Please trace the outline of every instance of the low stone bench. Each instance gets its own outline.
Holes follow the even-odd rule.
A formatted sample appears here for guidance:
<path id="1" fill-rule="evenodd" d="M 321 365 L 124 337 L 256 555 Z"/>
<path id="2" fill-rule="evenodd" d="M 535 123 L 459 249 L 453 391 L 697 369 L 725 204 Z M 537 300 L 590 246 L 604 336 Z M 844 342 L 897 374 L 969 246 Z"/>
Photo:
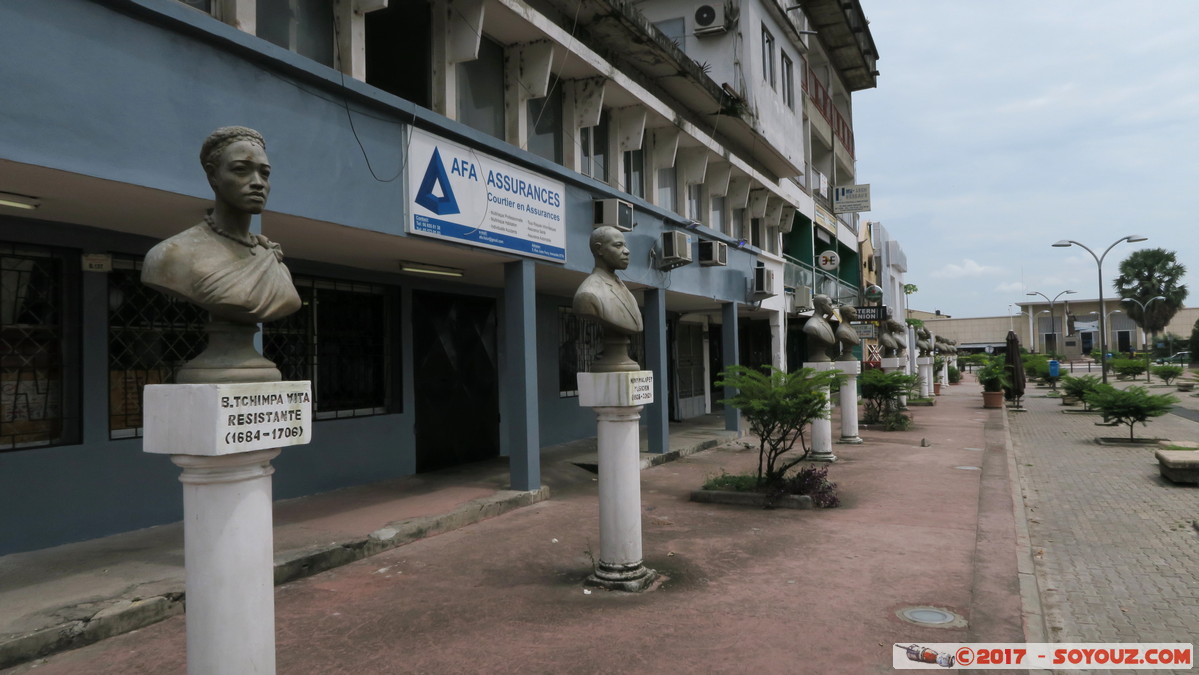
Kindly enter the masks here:
<path id="1" fill-rule="evenodd" d="M 1177 390 L 1181 392 L 1189 392 L 1194 389 L 1195 383 L 1193 382 L 1186 382 L 1182 383 L 1177 383 Z"/>
<path id="2" fill-rule="evenodd" d="M 1156 450 L 1155 455 L 1159 463 L 1159 469 L 1162 476 L 1173 482 L 1199 484 L 1199 451 L 1177 450 Z"/>

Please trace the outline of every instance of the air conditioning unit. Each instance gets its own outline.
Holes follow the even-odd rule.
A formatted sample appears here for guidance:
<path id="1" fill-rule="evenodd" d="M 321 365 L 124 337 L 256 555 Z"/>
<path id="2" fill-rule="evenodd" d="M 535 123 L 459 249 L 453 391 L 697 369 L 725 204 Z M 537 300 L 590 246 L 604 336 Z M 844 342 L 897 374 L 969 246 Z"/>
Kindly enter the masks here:
<path id="1" fill-rule="evenodd" d="M 727 244 L 723 242 L 708 240 L 701 240 L 699 243 L 699 261 L 702 266 L 723 266 L 727 265 Z"/>
<path id="2" fill-rule="evenodd" d="M 775 286 L 775 278 L 773 270 L 766 269 L 764 265 L 755 266 L 752 290 L 752 295 L 756 298 L 761 298 L 770 297 L 776 295 Z"/>
<path id="3" fill-rule="evenodd" d="M 626 201 L 614 198 L 598 199 L 593 201 L 594 209 L 593 227 L 611 226 L 625 232 L 631 231 L 634 226 L 632 204 Z"/>
<path id="4" fill-rule="evenodd" d="M 799 287 L 787 294 L 788 302 L 788 313 L 797 313 L 813 309 L 812 299 L 813 295 L 810 287 Z"/>
<path id="5" fill-rule="evenodd" d="M 670 269 L 691 263 L 692 258 L 690 237 L 684 232 L 672 230 L 662 233 L 662 256 L 658 269 Z"/>
<path id="6" fill-rule="evenodd" d="M 725 13 L 723 3 L 719 4 L 704 4 L 699 6 L 694 13 L 694 34 L 698 37 L 723 33 L 727 30 Z"/>

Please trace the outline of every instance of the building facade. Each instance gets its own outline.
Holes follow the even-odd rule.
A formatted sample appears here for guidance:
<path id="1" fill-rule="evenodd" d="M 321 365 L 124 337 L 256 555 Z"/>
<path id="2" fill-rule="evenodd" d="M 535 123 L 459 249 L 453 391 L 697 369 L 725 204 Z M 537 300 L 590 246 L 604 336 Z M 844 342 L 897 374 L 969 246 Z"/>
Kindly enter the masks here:
<path id="1" fill-rule="evenodd" d="M 646 328 L 632 355 L 656 374 L 655 402 L 642 413 L 651 450 L 666 451 L 669 422 L 719 410 L 716 374 L 732 363 L 787 365 L 787 336 L 812 289 L 853 303 L 860 289 L 857 218 L 832 215 L 826 188 L 854 181 L 850 94 L 874 84 L 876 56 L 859 3 L 813 2 L 799 12 L 772 1 L 723 4 L 711 20 L 682 3 L 548 0 L 103 0 L 18 0 L 0 5 L 0 42 L 13 57 L 0 64 L 0 80 L 12 94 L 0 100 L 0 119 L 11 132 L 0 139 L 0 344 L 3 350 L 0 434 L 0 553 L 32 549 L 177 520 L 181 506 L 174 465 L 141 451 L 141 390 L 164 381 L 203 347 L 203 316 L 140 285 L 140 260 L 154 243 L 200 221 L 212 197 L 197 158 L 201 141 L 216 127 L 238 123 L 262 131 L 273 168 L 271 202 L 254 227 L 281 245 L 304 304 L 299 313 L 262 328 L 261 347 L 289 379 L 313 380 L 314 442 L 289 449 L 276 460 L 275 495 L 286 498 L 502 456 L 509 459 L 512 489 L 537 489 L 541 447 L 594 435 L 594 414 L 579 407 L 573 377 L 595 357 L 597 328 L 571 313 L 571 295 L 593 266 L 587 240 L 596 224 L 624 228 L 632 263 L 622 275 L 642 306 Z M 810 258 L 828 245 L 849 261 L 831 273 L 816 270 Z"/>

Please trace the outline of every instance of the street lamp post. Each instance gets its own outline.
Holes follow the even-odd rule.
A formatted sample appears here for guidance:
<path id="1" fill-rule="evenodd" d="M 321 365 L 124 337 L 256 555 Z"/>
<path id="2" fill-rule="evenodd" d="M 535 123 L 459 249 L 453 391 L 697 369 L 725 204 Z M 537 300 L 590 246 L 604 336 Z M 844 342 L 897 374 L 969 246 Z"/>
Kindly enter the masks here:
<path id="1" fill-rule="evenodd" d="M 1133 302 L 1141 308 L 1142 314 L 1140 323 L 1140 327 L 1142 332 L 1142 348 L 1145 353 L 1146 377 L 1146 383 L 1151 382 L 1151 375 L 1149 371 L 1149 353 L 1147 345 L 1147 332 L 1144 325 L 1146 321 L 1147 306 L 1158 300 L 1167 300 L 1164 296 L 1158 295 L 1143 303 L 1134 298 L 1122 298 L 1122 301 L 1128 301 Z"/>
<path id="2" fill-rule="evenodd" d="M 1124 313 L 1124 311 L 1120 309 L 1116 309 L 1106 313 L 1107 326 L 1110 332 L 1111 325 L 1111 316 L 1117 313 Z M 1101 312 L 1093 311 L 1088 313 L 1099 316 Z M 1101 334 L 1100 339 L 1100 344 L 1103 344 L 1105 339 Z M 1104 322 L 1100 318 L 1099 323 L 1102 326 Z"/>
<path id="3" fill-rule="evenodd" d="M 1088 247 L 1074 240 L 1061 240 L 1051 245 L 1055 247 L 1067 247 L 1076 245 L 1084 249 L 1095 259 L 1097 266 L 1099 286 L 1100 318 L 1101 324 L 1101 367 L 1102 381 L 1107 384 L 1107 375 L 1106 364 L 1107 352 L 1104 314 L 1106 311 L 1103 292 L 1102 263 L 1108 252 L 1118 244 L 1126 241 L 1131 243 L 1145 241 L 1147 237 L 1136 235 L 1127 235 L 1112 243 L 1101 255 L 1097 255 Z"/>
<path id="4" fill-rule="evenodd" d="M 1055 318 L 1053 314 L 1053 307 L 1055 302 L 1063 295 L 1077 293 L 1073 290 L 1064 290 L 1056 295 L 1052 300 L 1043 293 L 1035 291 L 1026 293 L 1030 296 L 1038 295 L 1044 298 L 1049 304 L 1049 310 L 1051 321 L 1051 332 L 1055 337 L 1055 350 L 1062 350 L 1063 347 L 1061 342 L 1065 341 L 1058 339 L 1056 331 Z M 1043 350 L 1048 353 L 1047 344 Z M 1065 322 L 1065 317 L 1063 317 L 1063 330 Z"/>

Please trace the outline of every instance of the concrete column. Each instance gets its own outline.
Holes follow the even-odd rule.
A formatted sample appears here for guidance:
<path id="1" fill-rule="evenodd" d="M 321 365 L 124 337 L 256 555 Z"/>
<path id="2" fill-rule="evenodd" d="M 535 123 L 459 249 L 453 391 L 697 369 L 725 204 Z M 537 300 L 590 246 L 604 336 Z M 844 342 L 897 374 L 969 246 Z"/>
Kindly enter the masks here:
<path id="1" fill-rule="evenodd" d="M 841 437 L 838 442 L 848 444 L 859 444 L 863 442 L 857 433 L 859 432 L 857 378 L 861 371 L 861 363 L 857 361 L 839 361 L 835 364 L 845 377 L 840 389 L 841 425 Z"/>
<path id="2" fill-rule="evenodd" d="M 920 379 L 920 397 L 927 398 L 932 395 L 932 379 L 934 375 L 932 366 L 933 362 L 932 357 L 918 357 L 916 361 L 918 370 L 918 376 Z"/>
<path id="3" fill-rule="evenodd" d="M 643 565 L 640 486 L 639 428 L 640 412 L 646 403 L 652 402 L 652 371 L 627 372 L 579 373 L 580 406 L 593 408 L 597 415 L 597 431 L 600 526 L 600 554 L 594 571 L 586 584 L 617 590 L 636 592 L 646 589 L 656 577 L 656 573 Z"/>
<path id="4" fill-rule="evenodd" d="M 833 462 L 837 459 L 832 450 L 831 399 L 831 391 L 829 391 L 823 411 L 820 417 L 811 422 L 811 453 L 809 457 L 812 461 Z M 802 367 L 814 369 L 819 372 L 825 372 L 836 368 L 833 362 L 805 362 Z"/>
<path id="5" fill-rule="evenodd" d="M 730 302 L 722 305 L 722 363 L 725 368 L 738 364 L 739 354 L 737 302 Z M 725 416 L 726 430 L 740 432 L 741 428 L 741 422 L 740 411 L 733 406 L 725 405 Z M 733 388 L 727 387 L 724 390 L 724 398 L 730 398 L 736 394 Z"/>
<path id="6" fill-rule="evenodd" d="M 540 456 L 536 313 L 535 278 L 535 264 L 529 260 L 519 260 L 505 264 L 504 321 L 505 340 L 504 347 L 506 364 L 509 375 L 506 379 L 508 418 L 508 447 L 511 489 L 525 491 L 540 490 Z"/>
<path id="7" fill-rule="evenodd" d="M 171 461 L 182 468 L 185 549 L 187 665 L 189 675 L 232 675 L 275 672 L 274 588 L 271 461 L 281 450 L 268 449 L 220 456 L 172 455 Z"/>
<path id="8" fill-rule="evenodd" d="M 665 290 L 660 288 L 647 288 L 644 293 L 644 341 L 646 353 L 646 367 L 652 372 L 662 374 L 654 380 L 654 403 L 645 406 L 645 414 L 647 418 L 648 450 L 652 453 L 666 453 L 669 449 L 669 414 L 667 380 L 665 374 L 667 370 L 668 346 L 666 340 Z"/>

